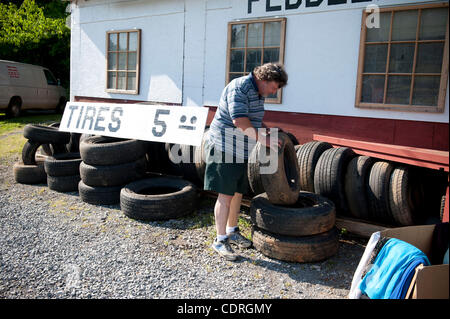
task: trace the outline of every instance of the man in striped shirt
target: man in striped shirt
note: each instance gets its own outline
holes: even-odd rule
[[[211,247],[227,260],[233,260],[237,258],[232,249],[230,243],[244,249],[251,246],[251,242],[240,234],[237,224],[243,194],[248,190],[247,169],[248,157],[254,145],[258,142],[267,147],[271,147],[276,149],[277,145],[270,145],[271,140],[266,129],[259,129],[266,126],[263,124],[264,108],[264,99],[272,94],[276,94],[277,90],[286,85],[288,77],[283,67],[279,64],[267,63],[254,69],[249,75],[232,80],[223,90],[215,116],[210,126],[208,143],[205,148],[206,156],[206,168],[204,184],[204,189],[218,192],[218,197],[214,208],[217,237]],[[282,142],[278,141],[278,146]]]

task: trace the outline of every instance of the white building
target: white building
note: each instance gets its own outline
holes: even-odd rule
[[[289,74],[288,85],[273,98],[266,101],[266,122],[294,133],[301,143],[311,140],[314,133],[400,145],[413,146],[448,151],[449,116],[448,53],[448,1],[389,0],[111,0],[74,0],[71,4],[71,101],[150,102],[179,106],[207,106],[211,108],[210,121],[223,89],[229,79],[248,73],[255,66],[264,62],[281,61]]]

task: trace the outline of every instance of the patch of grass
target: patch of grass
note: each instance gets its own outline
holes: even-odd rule
[[[0,136],[6,133],[19,129],[23,128],[27,124],[43,124],[53,122],[60,122],[62,114],[40,114],[38,115],[30,115],[14,118],[6,119],[5,116],[0,116]]]
[[[26,140],[23,136],[22,134],[13,134],[1,139],[0,140],[0,162],[2,162],[13,156],[17,154],[21,154],[22,150],[23,147],[26,142]]]

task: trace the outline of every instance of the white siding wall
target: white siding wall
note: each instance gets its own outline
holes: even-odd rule
[[[85,2],[80,0],[72,11],[72,55],[71,96],[85,96],[178,103],[185,105],[217,105],[222,90],[225,84],[225,74],[228,22],[241,19],[275,16],[287,16],[285,65],[289,75],[289,82],[283,93],[283,103],[279,105],[267,105],[265,109],[293,112],[440,122],[449,123],[448,86],[445,113],[436,114],[360,109],[354,107],[362,9],[371,2],[332,6],[326,6],[326,0],[318,8],[305,8],[305,0],[297,10],[284,10],[285,0],[271,0],[271,6],[281,5],[283,9],[278,12],[265,12],[266,0],[253,1],[251,14],[247,13],[248,2],[244,0],[194,0],[120,1],[92,0]],[[106,30],[142,28],[140,95],[113,94],[105,92],[105,46]],[[419,0],[386,0],[372,2],[377,5],[387,5],[419,3]]]

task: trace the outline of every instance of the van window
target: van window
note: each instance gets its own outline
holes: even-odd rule
[[[47,82],[48,85],[57,85],[57,81],[53,75],[49,70],[45,70],[44,68],[44,72]]]

